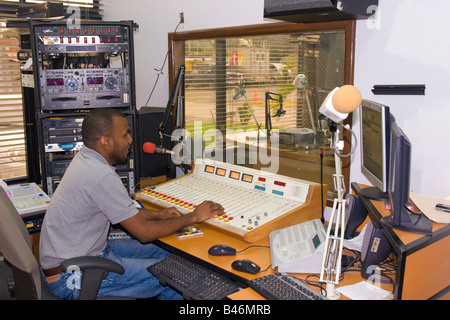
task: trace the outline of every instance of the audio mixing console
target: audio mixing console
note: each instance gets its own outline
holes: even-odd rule
[[[211,218],[204,222],[210,225],[243,238],[246,242],[253,242],[268,238],[270,232],[282,228],[322,217],[321,207],[320,185],[315,183],[279,175],[268,172],[207,159],[197,159],[191,173],[158,185],[145,188],[135,194],[135,198],[140,201],[148,208],[156,209],[174,206],[185,214],[194,210],[198,204],[206,200],[211,200],[221,204],[225,210],[225,214]],[[324,186],[324,199],[326,199],[326,186]]]

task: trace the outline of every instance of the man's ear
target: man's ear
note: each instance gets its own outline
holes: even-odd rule
[[[103,149],[108,150],[112,147],[112,141],[111,137],[107,136],[101,136],[100,139],[100,145],[101,145]]]

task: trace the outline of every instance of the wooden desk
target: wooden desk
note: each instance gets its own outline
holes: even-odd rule
[[[232,294],[229,297],[230,299],[235,300],[265,300],[265,298],[251,288],[247,288]],[[343,279],[339,283],[336,288],[354,284],[358,283],[365,280],[361,276],[359,271],[353,271],[349,272],[346,272]],[[381,284],[381,288],[387,291],[392,292],[393,288],[393,284]],[[291,275],[301,279],[305,279],[309,274],[296,274],[292,273]],[[350,300],[349,298],[341,294],[339,300]],[[312,289],[318,292],[321,290],[317,287],[311,286]],[[324,289],[326,284],[323,284]],[[389,296],[387,299],[391,299]]]
[[[391,214],[389,210],[385,210],[383,202],[370,200],[360,197],[368,212],[370,219],[380,227],[391,245],[398,258],[394,290],[394,298],[406,300],[411,299],[429,299],[437,295],[448,293],[450,286],[450,225],[433,222],[432,235],[429,236],[393,229],[383,225],[380,221],[383,217]],[[364,187],[352,182],[351,187],[357,196]]]
[[[203,235],[182,239],[178,239],[174,234],[160,239],[155,243],[169,251],[192,258],[205,265],[237,281],[245,284],[246,281],[265,275],[270,274],[274,272],[272,268],[268,268],[271,260],[270,257],[269,240],[267,239],[252,243],[246,242],[227,233],[221,231],[204,223],[196,225],[205,233]],[[255,275],[250,274],[233,270],[231,267],[232,262],[238,259],[248,259],[254,262],[260,266],[262,270],[268,269],[266,272]],[[242,250],[251,246],[266,246],[264,247],[252,247],[241,253],[236,254],[236,256],[212,256],[208,254],[208,249],[217,244],[225,244],[234,248],[238,251]]]
[[[268,268],[266,271],[255,275],[236,271],[231,268],[231,263],[237,259],[247,259],[257,263],[263,271],[271,264],[270,249],[265,247],[252,247],[234,256],[212,256],[208,254],[208,249],[212,246],[218,244],[226,244],[234,247],[237,251],[242,250],[250,246],[269,246],[269,240],[263,240],[256,243],[248,243],[242,240],[229,235],[205,224],[197,224],[204,231],[203,235],[185,239],[179,239],[174,235],[163,238],[154,243],[169,251],[189,258],[240,283],[246,287],[246,281],[259,277],[274,273],[277,269]],[[230,299],[237,300],[262,300],[266,299],[249,287],[244,289],[229,296]],[[343,280],[339,283],[338,287],[357,283],[364,280],[361,276],[359,271],[346,272]],[[392,284],[382,284],[380,288],[392,292],[393,287]],[[310,274],[291,274],[304,280]],[[341,294],[341,300],[347,300],[349,299]],[[320,288],[311,287],[318,292]]]
[[[158,245],[170,252],[178,254],[194,261],[228,277],[233,280],[240,283],[245,287],[249,280],[276,272],[278,270],[270,268],[271,260],[268,235],[264,239],[249,243],[242,238],[232,233],[226,232],[206,223],[201,223],[197,225],[203,232],[203,235],[184,239],[180,239],[173,235],[162,238],[155,242]],[[259,265],[264,272],[254,275],[233,270],[230,264],[237,259],[248,259]],[[218,244],[225,244],[235,248],[238,251],[248,248],[247,250],[234,256],[210,256],[207,249]],[[264,298],[250,288],[247,288],[229,296],[231,299],[248,300],[262,299]],[[344,279],[339,283],[338,287],[357,283],[365,280],[361,277],[360,271],[352,272],[345,273]],[[391,284],[383,284],[382,288],[392,292],[393,288]],[[160,209],[149,203],[143,202],[144,206],[153,209]],[[306,274],[292,274],[303,279],[309,276]],[[319,288],[312,287],[318,292]],[[340,299],[347,299],[344,295]],[[266,246],[264,247],[253,247],[255,246]]]
[[[46,211],[37,212],[21,215],[22,220],[23,220],[28,231],[30,235],[31,245],[32,245],[33,253],[39,265],[40,265],[39,252],[40,231],[42,226],[43,221]]]
[[[270,268],[271,260],[268,235],[264,238],[251,243],[246,241],[241,237],[232,233],[224,231],[206,223],[201,223],[197,225],[203,232],[203,235],[189,238],[179,239],[174,234],[160,239],[155,243],[170,252],[176,253],[226,276],[246,287],[249,280],[276,272],[278,270]],[[233,270],[230,264],[237,259],[248,259],[259,265],[263,272],[255,275]],[[234,256],[212,256],[208,254],[209,248],[218,244],[225,244],[235,248],[238,252],[247,248],[247,250]],[[247,300],[264,299],[251,288],[247,288],[229,296],[232,299]],[[344,277],[344,280],[339,283],[339,286],[357,283],[364,280],[359,272],[347,272]],[[161,209],[153,203],[142,201],[145,207],[152,209]],[[384,290],[392,291],[392,285],[381,285]],[[309,275],[303,274],[293,274],[295,277],[305,278]],[[340,299],[347,299],[343,295]],[[318,292],[319,288],[313,287]]]

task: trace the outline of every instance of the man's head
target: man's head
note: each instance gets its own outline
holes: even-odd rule
[[[82,126],[82,133],[83,143],[88,147],[97,151],[112,165],[125,162],[127,159],[129,150],[132,140],[130,135],[128,122],[122,113],[115,109],[100,108],[91,110],[85,118],[84,118]]]

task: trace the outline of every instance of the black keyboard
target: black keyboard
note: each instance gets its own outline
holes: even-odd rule
[[[275,273],[249,281],[249,286],[267,299],[272,300],[327,300],[327,298],[307,286],[294,277],[284,273]]]
[[[173,254],[146,268],[148,271],[158,278],[162,285],[167,285],[180,292],[185,299],[196,300],[219,300],[226,299],[227,296],[239,290],[239,286],[229,279],[202,266],[189,260]]]

